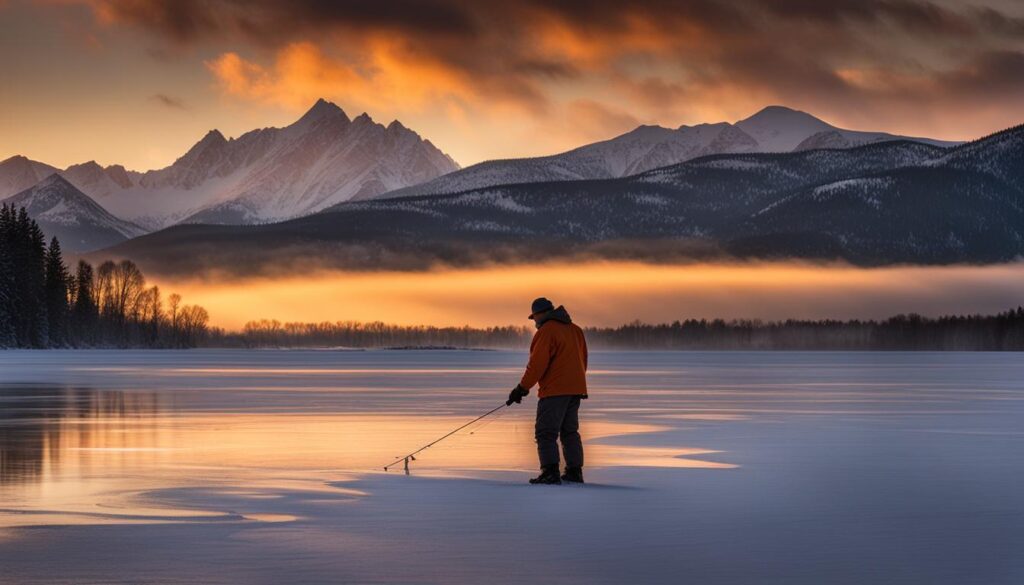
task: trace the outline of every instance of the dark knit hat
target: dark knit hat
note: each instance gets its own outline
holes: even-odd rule
[[[553,310],[555,308],[553,303],[545,297],[541,297],[534,300],[531,307],[531,314],[527,317],[531,319],[537,314]]]

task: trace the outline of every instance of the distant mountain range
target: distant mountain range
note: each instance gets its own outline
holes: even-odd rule
[[[453,160],[417,134],[396,121],[385,127],[363,114],[352,120],[337,106],[322,99],[290,127],[257,129],[230,140],[214,129],[169,167],[142,173],[130,171],[119,165],[103,167],[92,161],[63,170],[19,156],[0,162],[0,198],[23,191],[56,172],[113,214],[153,230],[177,223],[220,223],[241,224],[262,223],[303,216],[353,198],[369,198],[377,194],[426,181],[459,168]]]
[[[19,156],[0,162],[0,197],[27,207],[49,235],[57,235],[68,250],[132,257],[154,272],[191,271],[206,268],[239,272],[289,270],[321,264],[351,268],[420,268],[436,263],[468,264],[483,261],[514,261],[583,254],[630,258],[767,257],[842,259],[862,264],[1005,261],[1022,255],[1024,142],[1019,127],[967,144],[839,129],[803,112],[773,105],[742,121],[670,129],[646,125],[619,137],[554,156],[482,163],[463,170],[444,153],[396,121],[385,128],[364,114],[352,120],[336,105],[320,100],[292,126],[255,130],[230,140],[214,129],[171,166],[143,173],[91,162],[60,169]],[[146,236],[143,232],[173,226]]]
[[[17,194],[2,201],[6,204],[25,208],[29,215],[39,223],[40,227],[48,237],[57,236],[64,250],[75,252],[92,250],[113,245],[146,233],[141,227],[113,216],[59,174],[52,174],[40,182]]]
[[[780,106],[770,106],[734,124],[726,122],[685,126],[673,129],[656,126],[641,126],[621,136],[551,156],[483,162],[420,184],[395,190],[379,196],[383,198],[433,194],[445,194],[498,185],[552,181],[619,178],[709,155],[763,152],[787,152],[826,148],[846,148],[884,141],[909,140],[937,146],[949,147],[960,143],[874,132],[851,131],[835,127],[807,113]]]
[[[724,123],[683,126],[675,130],[647,125],[615,138],[549,157],[484,162],[463,170],[449,157],[397,121],[385,127],[363,114],[352,120],[337,106],[322,99],[290,127],[254,130],[230,140],[214,129],[169,167],[140,173],[115,165],[103,167],[92,161],[61,169],[17,155],[0,163],[0,198],[16,194],[57,173],[112,214],[152,231],[178,223],[247,224],[265,223],[305,216],[345,201],[427,194],[451,193],[488,186],[542,181],[617,178],[711,154],[800,150],[812,148],[846,148],[866,143],[907,138],[889,134],[839,129],[809,114],[773,105],[735,124]],[[955,144],[926,138],[909,139],[945,147]]]
[[[177,226],[120,244],[101,254],[133,258],[153,270],[174,273],[213,268],[238,273],[296,270],[321,265],[360,269],[423,268],[436,263],[461,264],[495,261],[526,261],[588,255],[651,260],[734,257],[844,260],[858,264],[996,262],[1017,259],[1024,253],[1024,127],[1020,126],[950,149],[920,141],[888,140],[851,148],[806,150],[784,153],[743,153],[711,155],[621,178],[535,182],[470,189],[453,194],[427,195],[342,203],[315,215],[272,225],[250,226]],[[757,131],[765,141],[770,136],[778,148],[794,144],[799,135]]]

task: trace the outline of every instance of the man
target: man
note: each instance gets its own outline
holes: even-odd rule
[[[588,361],[587,347],[582,329],[573,323],[562,305],[556,309],[551,301],[543,297],[534,300],[529,318],[535,322],[537,331],[532,339],[528,364],[520,382],[510,393],[507,404],[520,403],[534,384],[539,384],[535,434],[542,473],[536,478],[530,480],[530,484],[561,484],[563,480],[576,483],[583,483],[582,467],[584,462],[582,441],[579,432],[578,412],[581,399],[587,399],[586,372]],[[559,437],[566,464],[566,474],[559,476]]]

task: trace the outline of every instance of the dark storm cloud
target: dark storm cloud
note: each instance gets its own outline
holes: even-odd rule
[[[497,53],[488,56],[507,58],[521,70],[532,63],[536,74],[573,69],[571,65],[549,54],[547,59],[537,59],[530,29],[556,24],[581,36],[600,35],[608,41],[642,32],[652,44],[683,44],[699,35],[705,41],[716,40],[726,52],[731,44],[769,46],[826,34],[843,44],[864,32],[856,27],[885,25],[935,43],[950,37],[1005,37],[1024,41],[1024,19],[979,0],[954,8],[923,0],[698,0],[687,1],[646,0],[624,3],[617,0],[523,0],[497,3],[460,0],[335,1],[325,0],[94,0],[97,13],[109,21],[137,24],[173,42],[195,42],[207,39],[242,38],[256,45],[273,45],[300,40],[335,38],[341,42],[384,31],[401,34],[402,40],[446,58],[469,63],[486,61],[473,51],[486,48]]]
[[[920,34],[993,34],[1020,35],[1024,29],[1024,18],[1012,15],[982,1],[962,3],[957,9],[925,0],[704,0],[644,0],[625,3],[618,0],[525,0],[501,2],[482,2],[463,0],[390,0],[386,1],[276,0],[99,0],[96,6],[111,18],[140,24],[176,40],[194,40],[211,34],[244,33],[256,41],[272,41],[290,36],[339,27],[357,29],[366,27],[399,31],[410,35],[456,38],[465,40],[510,32],[529,24],[539,15],[560,19],[570,26],[607,32],[629,27],[630,18],[641,18],[669,29],[681,22],[694,23],[708,30],[726,34],[754,32],[756,25],[775,21],[802,22],[809,26],[888,23]]]
[[[977,55],[973,61],[963,68],[952,72],[946,76],[947,85],[962,88],[963,90],[976,92],[1011,91],[1024,92],[1024,52],[1004,51],[993,51]]]
[[[105,17],[134,23],[161,34],[171,39],[181,41],[194,39],[203,34],[216,32],[219,27],[216,4],[193,0],[176,0],[172,2],[140,0],[117,0],[97,4]]]
[[[325,0],[110,0],[97,3],[103,14],[114,20],[138,24],[159,33],[176,42],[189,42],[216,35],[240,34],[257,43],[274,43],[300,35],[342,27],[351,28],[370,27],[419,34],[470,38],[477,33],[477,24],[462,3],[442,0],[399,0],[350,2]]]
[[[992,31],[997,34],[1019,38],[1024,38],[1024,18],[1017,18],[1011,17],[997,10],[987,7],[981,7],[973,10],[973,14],[984,30]]]
[[[756,3],[752,0],[727,1],[715,0],[692,0],[685,2],[673,0],[647,0],[623,3],[617,0],[537,0],[537,1],[514,3],[512,10],[522,10],[522,6],[529,6],[529,10],[545,12],[582,28],[607,32],[623,28],[626,24],[625,19],[637,17],[649,20],[668,30],[682,23],[698,23],[703,27],[723,33],[738,33],[752,31],[756,21]]]
[[[872,25],[889,23],[910,31],[925,34],[973,35],[979,31],[979,20],[969,13],[958,13],[933,3],[902,0],[831,0],[824,2],[813,0],[770,0],[763,5],[774,16],[787,19],[800,19],[821,24],[840,25],[847,23],[860,23]]]
[[[244,56],[248,46],[257,63],[269,64],[268,52],[296,43],[315,43],[330,58],[351,65],[359,76],[384,42],[395,60],[418,63],[435,73],[444,69],[482,95],[519,103],[537,112],[546,111],[553,98],[551,83],[581,79],[621,90],[655,110],[660,100],[671,116],[685,115],[680,99],[708,102],[730,96],[757,94],[767,100],[794,100],[808,107],[884,107],[898,90],[900,100],[936,103],[944,98],[927,92],[964,96],[973,90],[946,84],[971,84],[991,92],[972,91],[981,108],[990,108],[1009,99],[1002,92],[1019,92],[1020,56],[1024,48],[1024,12],[998,0],[949,1],[943,0],[649,0],[528,0],[497,2],[454,0],[331,1],[327,0],[82,0],[94,2],[97,14],[108,22],[141,26],[171,44],[227,43]],[[441,85],[452,77],[439,76]]]

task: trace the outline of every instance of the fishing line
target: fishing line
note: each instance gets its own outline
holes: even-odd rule
[[[407,475],[409,470],[408,467],[410,460],[415,461],[415,455],[479,421],[503,408],[508,407],[507,402],[502,404],[464,424],[441,437],[427,444],[419,449],[397,459],[384,467],[384,471],[388,471],[389,468],[400,462],[404,462],[404,468]]]
[[[507,412],[503,410],[493,417],[488,419],[484,422],[469,432],[469,435],[473,435],[498,420]]]

